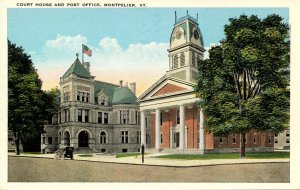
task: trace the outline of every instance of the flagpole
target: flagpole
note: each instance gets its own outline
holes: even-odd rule
[[[84,58],[83,47],[83,43],[82,45],[82,64],[84,64]]]

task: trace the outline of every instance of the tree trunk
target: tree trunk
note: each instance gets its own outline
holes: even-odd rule
[[[15,148],[16,155],[20,155],[19,141],[19,136],[17,131],[16,133],[15,138],[15,142],[16,150]]]
[[[241,133],[240,140],[240,156],[241,158],[245,158],[246,154],[245,156],[245,146],[246,138],[245,140],[246,134],[244,133],[245,132]]]

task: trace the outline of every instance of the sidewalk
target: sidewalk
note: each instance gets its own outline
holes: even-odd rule
[[[267,163],[273,163],[286,162],[290,162],[290,159],[286,158],[272,159],[221,159],[199,160],[184,160],[174,159],[154,158],[154,156],[167,155],[162,153],[156,153],[150,154],[145,155],[144,163],[143,164],[141,156],[135,156],[116,158],[115,155],[103,154],[95,154],[91,157],[87,157],[79,156],[83,154],[74,154],[74,160],[90,161],[94,162],[117,163],[127,164],[142,165],[162,166],[179,167],[189,167],[202,166],[221,165],[236,164]],[[54,159],[54,154],[24,154],[19,156],[31,157],[46,158]],[[16,156],[12,152],[11,156]]]

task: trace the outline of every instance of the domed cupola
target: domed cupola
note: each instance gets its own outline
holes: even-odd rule
[[[191,82],[196,82],[196,78],[198,74],[197,66],[199,61],[203,59],[203,53],[205,52],[203,38],[198,22],[198,13],[196,19],[189,15],[187,10],[187,15],[182,17],[178,19],[175,11],[175,23],[171,35],[170,40],[169,59],[169,71],[167,71],[167,74],[173,77],[177,78]]]
[[[199,29],[198,22],[198,18],[196,19],[191,16],[187,14],[187,15],[178,19],[177,20],[176,11],[175,13],[175,22],[173,30],[171,35],[170,42],[170,50],[171,50],[178,47],[189,44],[189,43],[202,48],[204,47],[203,39],[200,28]]]

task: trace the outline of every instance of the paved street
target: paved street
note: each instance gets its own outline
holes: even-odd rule
[[[181,167],[183,168],[174,167],[138,165],[114,163],[107,163],[86,161],[74,160],[56,160],[47,158],[15,157],[9,156],[8,161],[8,181],[11,182],[255,182],[259,183],[264,182],[275,182],[287,183],[289,182],[290,162],[280,163],[258,163],[240,164],[218,165],[214,165],[190,167]]]

